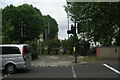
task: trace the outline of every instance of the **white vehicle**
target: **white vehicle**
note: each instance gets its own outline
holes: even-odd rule
[[[0,45],[0,49],[1,47],[0,51],[2,48],[2,51],[0,52],[0,56],[2,56],[2,69],[6,70],[8,74],[9,73],[14,73],[17,69],[21,69],[26,68],[31,66],[31,55],[29,51],[29,45],[27,44],[8,44],[10,45],[6,44],[4,45]]]

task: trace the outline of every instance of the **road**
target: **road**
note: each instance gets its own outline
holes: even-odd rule
[[[111,80],[118,80],[120,75],[119,69],[118,67],[118,63],[83,63],[81,64],[64,65],[40,65],[38,64],[32,65],[30,69],[23,70],[19,70],[14,74],[8,74],[3,71],[2,78],[4,80],[14,79],[15,80],[22,79],[20,78],[27,80],[25,79],[31,80],[31,79],[35,80],[44,79],[42,80],[48,79],[46,80],[51,79],[59,79],[57,78],[64,79],[75,80],[75,79],[79,80],[77,79],[84,80],[88,79],[91,80],[97,80],[95,79],[104,80],[108,79]]]

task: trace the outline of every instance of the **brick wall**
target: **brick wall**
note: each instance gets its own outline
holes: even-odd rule
[[[120,58],[120,47],[97,47],[96,50],[96,54],[97,58]]]

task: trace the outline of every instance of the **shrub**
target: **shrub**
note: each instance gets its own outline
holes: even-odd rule
[[[93,49],[90,49],[87,53],[88,56],[95,56],[96,52],[96,48],[91,48]]]

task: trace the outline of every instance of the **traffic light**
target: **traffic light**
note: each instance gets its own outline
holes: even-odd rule
[[[78,34],[82,32],[84,32],[83,29],[83,25],[81,23],[77,23],[77,32]]]
[[[71,26],[71,32],[72,34],[76,34],[76,29],[72,24]]]
[[[21,37],[25,37],[26,35],[27,28],[25,23],[23,22],[20,23],[21,31]]]
[[[23,28],[22,26],[23,30],[23,37],[27,36],[26,35],[27,28],[25,23],[24,25],[23,23]]]
[[[71,30],[67,30],[67,34],[71,34],[72,33]]]
[[[76,34],[76,29],[72,24],[71,26],[71,30],[67,30],[67,34]]]
[[[81,27],[79,22],[78,24],[77,22],[77,30],[79,35],[80,31],[80,27]]]

